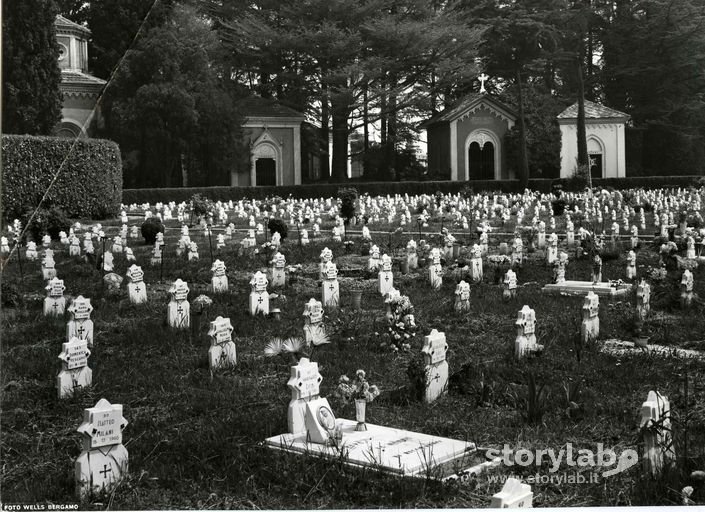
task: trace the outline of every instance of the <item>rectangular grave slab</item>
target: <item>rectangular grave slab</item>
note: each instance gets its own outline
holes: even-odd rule
[[[555,294],[584,295],[591,291],[600,296],[606,296],[611,297],[628,295],[631,291],[633,285],[629,284],[622,284],[615,287],[611,286],[609,282],[593,283],[589,281],[565,281],[561,283],[548,284],[541,289],[543,293]]]
[[[322,457],[333,460],[340,460],[342,452],[346,464],[355,467],[369,468],[399,476],[430,476],[438,479],[457,478],[457,474],[467,474],[480,471],[489,466],[483,455],[481,458],[474,443],[456,440],[366,423],[367,431],[355,431],[356,421],[345,419],[335,419],[335,428],[342,430],[342,439],[339,443],[339,448],[331,444],[324,444],[312,442],[306,431],[295,434],[282,434],[265,439],[265,447],[297,454]]]

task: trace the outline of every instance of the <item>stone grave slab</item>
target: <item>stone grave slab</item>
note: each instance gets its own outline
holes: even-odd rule
[[[335,420],[335,430],[343,434],[338,446],[313,442],[306,432],[276,435],[265,440],[265,446],[272,449],[298,454],[337,460],[342,456],[345,464],[355,467],[368,468],[399,476],[430,476],[441,479],[457,478],[457,474],[467,474],[471,468],[481,466],[484,470],[488,465],[485,460],[478,460],[477,448],[474,443],[456,440],[367,423],[367,431],[355,431],[356,421],[340,418]],[[456,471],[460,467],[464,471]]]
[[[640,347],[635,342],[615,339],[609,339],[600,344],[600,351],[604,353],[616,356],[629,355],[657,355],[667,357],[696,358],[695,359],[705,360],[705,351],[694,350],[653,344],[648,344],[644,347]]]
[[[612,286],[609,282],[601,282],[595,283],[588,281],[577,281],[567,280],[561,283],[546,284],[542,289],[542,293],[556,294],[579,295],[586,295],[591,291],[599,296],[605,296],[612,297],[628,295],[631,291],[633,285],[629,284],[620,284],[616,286]]]

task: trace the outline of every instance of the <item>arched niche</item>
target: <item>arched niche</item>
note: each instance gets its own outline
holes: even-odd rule
[[[501,176],[501,161],[500,157],[501,153],[501,144],[499,139],[492,131],[485,129],[478,129],[471,132],[466,139],[464,147],[465,179],[499,179]],[[476,166],[471,165],[471,145],[473,150],[472,155],[479,159],[478,163],[484,161],[484,165],[478,169]],[[491,163],[491,172],[487,172],[487,169]],[[490,155],[485,154],[490,151]],[[483,171],[486,175],[482,175]]]
[[[281,185],[283,181],[282,172],[282,143],[273,137],[265,126],[264,132],[252,143],[250,182],[251,186],[276,185]],[[273,167],[274,183],[271,182],[272,167]]]

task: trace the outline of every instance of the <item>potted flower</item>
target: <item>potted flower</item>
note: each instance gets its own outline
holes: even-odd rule
[[[213,303],[212,299],[206,295],[202,294],[195,298],[191,305],[191,321],[192,337],[195,341],[199,335],[201,327],[201,320],[202,316]]]
[[[339,379],[339,383],[335,393],[339,397],[346,403],[354,400],[356,409],[356,419],[357,423],[356,430],[361,431],[367,430],[365,419],[366,403],[374,400],[381,393],[376,385],[370,385],[366,379],[366,375],[364,370],[358,369],[356,373],[355,380],[351,381],[346,375],[342,375]]]
[[[363,277],[361,276],[354,280],[351,289],[352,305],[353,309],[357,310],[361,309],[361,301],[363,290]]]

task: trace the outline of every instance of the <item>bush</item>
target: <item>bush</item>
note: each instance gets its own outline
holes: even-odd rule
[[[155,243],[157,234],[160,232],[164,234],[165,228],[161,221],[156,217],[150,217],[144,221],[144,222],[141,226],[141,233],[145,240],[145,243],[150,245]]]
[[[18,289],[15,285],[11,284],[4,280],[0,286],[1,292],[0,294],[2,306],[5,308],[14,308],[20,306],[22,303],[22,295]]]
[[[264,199],[278,196],[299,199],[335,197],[339,188],[338,184],[324,183],[302,185],[249,187],[213,187],[191,188],[135,189],[127,189],[123,191],[123,201],[125,205],[162,202],[188,202],[193,194],[198,193],[214,201],[236,201],[242,199]],[[432,194],[438,191],[445,193],[459,193],[466,186],[472,187],[476,193],[490,192],[515,193],[523,192],[519,180],[473,180],[469,181],[412,181],[390,182],[356,182],[355,187],[360,194],[381,195],[410,194],[408,195]],[[592,180],[594,187],[612,186],[617,189],[636,188],[652,189],[665,187],[669,188],[686,187],[696,184],[698,176],[664,176],[655,177],[600,178]],[[549,193],[553,184],[561,184],[564,191],[568,191],[567,180],[531,179],[528,184],[530,189],[545,193]]]
[[[76,140],[54,137],[40,137],[20,135],[2,135],[3,215],[6,220],[18,218],[29,208],[37,208],[45,192],[49,189],[45,202],[61,209],[71,218],[104,218],[118,214],[122,198],[122,167],[119,147],[112,141],[96,139],[80,139]]]
[[[192,212],[195,215],[199,217],[205,216],[212,212],[214,207],[213,202],[199,193],[197,193],[192,196],[190,200]]]
[[[60,230],[68,233],[70,226],[70,221],[63,210],[57,207],[43,208],[36,209],[36,214],[32,217],[34,209],[27,209],[21,223],[26,226],[26,232],[30,234],[32,238],[35,242],[40,242],[43,235],[47,233],[54,239],[58,239]]]
[[[358,197],[358,190],[353,187],[340,187],[337,192],[337,196],[341,203],[341,215],[347,222],[355,216],[356,212],[355,203]]]
[[[279,219],[274,219],[270,218],[268,222],[268,227],[270,234],[274,234],[277,231],[280,235],[282,241],[288,236],[288,226],[283,220]]]

